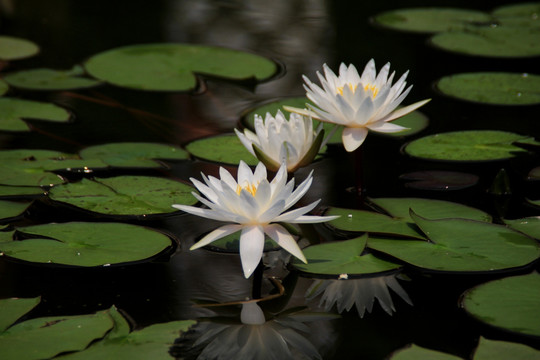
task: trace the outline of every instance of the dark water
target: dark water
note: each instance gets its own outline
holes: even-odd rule
[[[389,60],[398,75],[410,69],[408,82],[415,85],[405,103],[409,104],[428,97],[434,100],[422,110],[430,119],[430,126],[416,137],[431,133],[467,129],[499,129],[540,137],[538,106],[506,107],[474,105],[445,98],[433,90],[432,82],[441,76],[464,71],[496,71],[535,72],[538,59],[497,60],[453,55],[430,48],[424,36],[396,33],[370,25],[369,17],[385,10],[410,6],[452,6],[488,10],[506,2],[432,1],[271,1],[102,1],[20,0],[2,2],[1,33],[27,38],[39,44],[43,50],[38,57],[11,63],[7,71],[39,67],[67,69],[96,53],[123,45],[162,42],[177,42],[216,45],[245,50],[272,58],[284,67],[281,75],[253,88],[215,80],[206,81],[204,89],[192,94],[140,92],[106,86],[77,92],[35,92],[15,91],[11,96],[52,101],[73,111],[76,119],[70,125],[33,122],[36,130],[29,134],[0,133],[0,148],[39,148],[75,152],[89,145],[120,141],[143,141],[182,144],[201,137],[230,131],[235,127],[242,113],[262,101],[279,97],[304,95],[300,74],[313,77],[325,62],[335,69],[340,62],[353,63],[360,69],[372,57],[379,68]],[[30,316],[89,313],[115,305],[125,311],[138,326],[180,319],[189,319],[210,314],[207,310],[192,307],[191,299],[234,301],[251,296],[251,281],[243,278],[238,257],[199,250],[190,253],[187,249],[199,235],[216,225],[184,214],[135,222],[167,231],[181,241],[173,257],[166,254],[152,263],[89,270],[41,267],[0,260],[0,297],[25,297],[42,296],[42,303]],[[479,336],[516,341],[540,348],[538,340],[518,337],[488,328],[467,317],[457,306],[460,294],[468,288],[498,276],[457,276],[421,273],[412,269],[406,274],[413,280],[400,282],[415,306],[410,306],[394,295],[395,313],[390,317],[376,304],[373,312],[360,319],[354,310],[337,320],[325,321],[313,326],[310,338],[325,359],[383,359],[396,349],[410,343],[467,357],[475,346]],[[540,199],[538,184],[525,181],[526,172],[539,164],[538,158],[469,165],[429,162],[409,158],[400,154],[400,148],[406,140],[370,135],[363,146],[364,182],[369,197],[409,196],[428,197],[459,202],[485,210],[495,217],[506,216],[512,218],[539,214],[523,204],[524,197]],[[338,147],[332,159],[314,163],[315,182],[304,202],[322,197],[322,205],[358,206],[357,199],[345,190],[355,184],[352,168],[355,159]],[[459,170],[479,175],[479,183],[470,189],[448,192],[437,192],[407,189],[398,177],[403,173],[420,170]],[[76,220],[102,220],[40,199],[15,225]],[[216,174],[216,165],[194,161],[173,163],[162,175],[185,180],[202,172]],[[487,190],[502,167],[507,171],[514,192],[507,198],[492,196]],[[292,294],[287,307],[305,304],[304,293],[312,281],[290,274],[286,281],[295,284],[287,290]],[[297,177],[305,177],[308,170],[301,170]],[[318,302],[307,303],[315,309]]]

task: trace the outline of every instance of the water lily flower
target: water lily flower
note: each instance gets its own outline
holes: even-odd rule
[[[336,216],[321,216],[305,215],[317,206],[320,200],[299,208],[288,211],[308,190],[312,182],[312,173],[294,190],[294,178],[287,182],[287,174],[286,165],[282,164],[272,181],[268,182],[266,166],[260,162],[253,173],[248,165],[241,160],[238,169],[237,181],[225,168],[219,168],[220,179],[202,174],[204,183],[193,178],[189,179],[205,198],[194,192],[195,197],[210,209],[176,204],[173,207],[195,215],[215,220],[233,223],[222,226],[208,234],[190,248],[192,250],[205,246],[214,241],[241,230],[240,241],[240,256],[245,278],[251,275],[261,260],[266,234],[281,247],[302,261],[307,262],[301,250],[293,237],[280,223],[318,223],[333,220]]]
[[[411,90],[412,84],[405,91],[407,72],[402,75],[396,83],[392,85],[395,71],[389,77],[390,63],[386,64],[377,75],[374,59],[370,59],[360,77],[353,64],[347,67],[343,62],[340,66],[338,76],[324,63],[324,77],[317,71],[322,88],[310,81],[307,77],[303,76],[308,97],[315,105],[307,104],[309,109],[301,109],[284,106],[286,110],[327,122],[344,126],[342,138],[345,149],[350,152],[356,149],[364,142],[369,130],[377,132],[392,133],[408,129],[390,122],[411,112],[430,101],[430,99],[423,100],[408,106],[395,110]]]
[[[237,136],[250,153],[264,163],[269,170],[277,171],[282,163],[286,163],[288,172],[293,172],[297,169],[307,165],[312,162],[320,149],[322,144],[324,133],[321,124],[314,132],[312,119],[295,113],[291,113],[288,121],[285,117],[282,112],[278,110],[275,117],[267,112],[264,121],[262,117],[256,114],[254,122],[255,133],[247,129],[242,133],[235,128]]]
[[[361,319],[364,315],[366,310],[371,313],[376,298],[384,311],[390,315],[396,311],[388,288],[390,288],[404,300],[407,304],[412,305],[412,301],[396,279],[396,275],[390,275],[371,278],[339,280],[316,280],[306,292],[306,298],[310,301],[322,293],[319,306],[324,308],[326,311],[330,311],[335,304],[339,313],[350,310],[354,304]]]

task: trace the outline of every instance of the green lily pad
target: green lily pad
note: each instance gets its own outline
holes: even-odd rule
[[[379,14],[374,17],[374,22],[379,25],[395,30],[411,32],[428,33],[434,33],[453,30],[459,30],[465,28],[472,23],[478,23],[491,22],[492,18],[489,14],[482,12],[473,10],[454,8],[430,7],[432,8],[414,8],[393,10]]]
[[[459,204],[438,200],[411,198],[379,198],[370,200],[389,215],[369,211],[338,208],[330,208],[325,215],[340,215],[340,217],[327,223],[338,230],[360,232],[364,232],[395,235],[400,235],[420,239],[424,239],[423,233],[419,232],[413,220],[409,215],[409,209],[413,209],[416,212],[431,219],[454,218],[463,218],[482,221],[490,221],[491,217],[482,211]]]
[[[18,228],[18,233],[26,234],[28,238],[22,240],[0,243],[0,250],[5,256],[30,262],[56,264],[87,267],[106,266],[144,260],[153,257],[171,246],[171,239],[162,233],[146,228],[129,224],[115,223],[97,223],[71,222],[67,223],[48,224]]]
[[[0,81],[0,96],[4,95],[9,89],[9,85],[5,82],[1,80]]]
[[[535,200],[527,199],[527,203],[528,203],[535,206],[540,207],[540,198],[539,200]]]
[[[0,197],[12,197],[23,196],[44,195],[46,191],[39,187],[25,186],[12,186],[0,185]]]
[[[428,117],[419,111],[414,111],[391,122],[394,124],[402,126],[408,128],[405,130],[393,133],[375,133],[382,136],[395,137],[400,137],[409,136],[417,133],[425,129],[429,125],[429,121]]]
[[[91,345],[91,346],[83,351],[76,352],[62,356],[62,360],[85,360],[104,359],[127,360],[170,360],[171,356],[169,350],[174,341],[191,328],[197,322],[190,320],[173,321],[167,323],[155,324],[133,332],[129,333],[129,327],[125,320],[116,310],[110,313],[115,320],[115,326],[104,339]]]
[[[433,350],[428,349],[412,344],[412,345],[394,352],[390,358],[390,360],[463,360],[462,358],[449,354]]]
[[[76,66],[70,70],[63,71],[48,69],[36,69],[26,70],[8,74],[4,76],[4,80],[11,86],[25,89],[36,90],[70,90],[87,88],[96,86],[100,84],[100,82],[93,79],[82,77],[85,75],[84,70],[81,66]]]
[[[435,170],[431,171],[420,171],[403,174],[398,178],[409,181],[405,185],[404,187],[422,190],[447,191],[459,190],[476,185],[479,179],[477,175],[466,173],[450,171],[438,171]]]
[[[5,98],[0,98],[0,130],[9,131],[29,131],[29,127],[22,119],[32,119],[44,121],[63,122],[68,122],[71,116],[69,112],[63,108],[51,103],[48,103],[4,97]]]
[[[523,344],[504,341],[499,341],[489,340],[481,337],[477,348],[474,354],[473,360],[505,360],[509,359],[516,360],[527,360],[540,359],[540,351]]]
[[[517,73],[489,72],[482,73],[466,73],[451,75],[440,79],[437,83],[438,89],[444,94],[464,100],[488,104],[501,105],[527,105],[540,103],[540,76],[531,74]]]
[[[0,36],[0,60],[6,61],[17,60],[29,57],[36,55],[39,51],[39,47],[34,43],[30,41],[25,39],[7,36]]]
[[[145,215],[171,213],[179,210],[173,209],[172,204],[194,205],[197,201],[191,193],[195,188],[180,182],[158,177],[138,176],[120,176],[115,177],[91,180],[87,179],[74,183],[69,183],[53,187],[49,193],[50,199],[65,203],[93,212],[109,215]]]
[[[363,236],[349,240],[313,245],[302,250],[308,262],[307,265],[295,258],[292,263],[294,268],[304,273],[308,273],[312,276],[322,275],[331,276],[338,276],[346,273],[349,279],[361,275],[371,275],[399,269],[401,265],[380,259],[371,254],[363,254],[367,239],[367,234]]]
[[[22,298],[16,298],[0,299],[0,333],[4,332],[8,327],[14,324],[17,320],[30,311],[39,304],[41,298],[38,297],[34,298],[30,298],[26,299]]]
[[[461,301],[463,308],[471,315],[478,320],[484,323],[513,332],[525,335],[540,336],[540,323],[538,320],[540,317],[540,275],[535,272],[527,275],[509,277],[488,282],[478,286],[465,292]]]
[[[32,186],[53,185],[63,183],[64,179],[58,175],[51,172],[58,170],[86,169],[104,167],[108,166],[98,159],[82,160],[76,155],[47,150],[33,149],[18,149],[16,150],[4,150],[0,151],[0,184],[4,185],[21,186]]]
[[[27,202],[17,202],[2,200],[0,200],[0,220],[15,217],[23,213],[27,209],[30,204]]]
[[[457,272],[485,272],[501,270],[507,270],[527,265],[540,257],[540,246],[535,240],[504,226],[464,219],[451,219],[429,220],[410,213],[415,222],[428,237],[430,241],[378,238],[369,238],[367,247],[380,251],[417,267],[432,271]]]
[[[15,325],[0,334],[0,346],[3,360],[31,360],[48,359],[64,352],[84,350],[94,340],[103,338],[115,323],[108,314],[104,312],[90,315],[45,317],[29,320]]]
[[[507,5],[496,8],[492,13],[497,19],[497,22],[505,26],[540,27],[540,22],[538,19],[538,15],[540,12],[540,4],[532,2],[533,3],[523,3],[511,5]]]
[[[506,225],[513,229],[521,232],[536,239],[540,239],[540,217],[530,217],[521,219],[511,220],[505,219],[504,222]]]
[[[415,140],[407,144],[404,148],[405,153],[411,156],[431,160],[458,161],[488,161],[508,159],[518,155],[528,153],[524,149],[513,144],[532,139],[530,137],[508,132],[492,130],[472,130],[470,131],[464,131],[450,132],[431,135]]]
[[[155,160],[159,159],[180,160],[189,158],[189,154],[181,148],[174,146],[164,144],[152,143],[125,142],[123,143],[112,143],[99,145],[88,147],[79,152],[80,156],[85,159],[99,159],[108,165],[116,167],[151,167],[149,168],[163,166]]]
[[[277,69],[275,63],[265,58],[253,54],[224,48],[170,43],[172,44],[150,44],[129,46],[113,49],[93,56],[84,64],[88,73],[101,80],[118,86],[141,90],[176,91],[184,91],[194,89],[197,85],[196,74],[239,80],[248,80],[252,79],[261,80],[267,79],[275,73]]]
[[[540,45],[537,40],[540,35],[540,27],[536,26],[523,26],[487,25],[470,27],[463,31],[440,33],[433,36],[430,40],[431,44],[440,49],[447,51],[476,56],[509,58],[524,57],[532,57],[540,55]]]
[[[189,143],[185,146],[186,150],[194,156],[202,160],[210,161],[224,164],[237,165],[242,160],[247,164],[253,166],[257,165],[259,160],[248,152],[248,151],[240,141],[236,135],[231,133],[232,134],[227,134],[199,139]]]

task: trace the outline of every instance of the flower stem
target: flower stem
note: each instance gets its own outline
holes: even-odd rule
[[[364,181],[363,160],[363,149],[361,145],[359,148],[354,151],[354,156],[355,178],[355,184],[354,186],[358,201],[359,201],[358,205],[360,206],[364,203],[365,191],[363,185]]]

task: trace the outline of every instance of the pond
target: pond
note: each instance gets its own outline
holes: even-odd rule
[[[290,359],[540,359],[540,150],[539,2],[509,6],[508,2],[430,1],[219,1],[172,0],[128,1],[0,0],[0,358],[5,359]],[[269,182],[251,173],[259,161],[245,147],[234,130],[254,129],[256,117],[283,111],[287,120],[318,97],[305,95],[330,77],[323,64],[337,74],[341,63],[354,65],[360,74],[372,58],[379,74],[389,61],[394,83],[407,71],[407,86],[414,85],[400,106],[432,100],[388,125],[384,134],[374,124],[363,142],[365,127],[324,125],[324,134],[311,129],[308,134],[317,144],[305,163],[286,171],[264,158]],[[246,218],[259,214],[261,198],[272,191],[292,192],[291,180],[299,191],[274,201],[271,218],[241,227],[221,208],[229,206]],[[373,85],[342,84],[331,96],[352,98],[365,90],[374,104],[385,95],[383,84],[372,79]],[[229,179],[231,175],[239,184],[228,193],[207,177]],[[240,241],[240,235],[265,248],[261,264],[257,251]],[[213,231],[223,231],[226,237],[210,242]],[[410,129],[396,133],[396,124]]]

